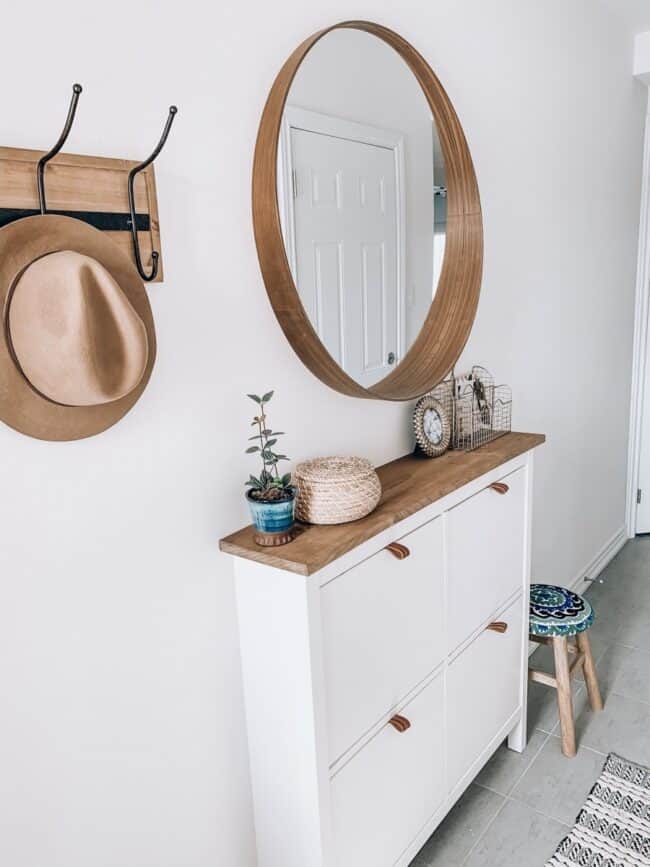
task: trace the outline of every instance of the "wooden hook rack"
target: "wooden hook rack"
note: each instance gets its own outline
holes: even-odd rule
[[[47,212],[74,217],[109,233],[111,237],[135,264],[131,231],[128,195],[128,174],[139,162],[120,159],[75,155],[61,152],[47,165]],[[35,167],[45,151],[0,147],[0,227],[23,217],[40,213]],[[135,177],[134,190],[138,236],[143,264],[150,269],[153,264],[151,254],[153,250],[160,251],[159,267],[153,282],[161,282],[163,278],[162,255],[154,167],[152,163]]]

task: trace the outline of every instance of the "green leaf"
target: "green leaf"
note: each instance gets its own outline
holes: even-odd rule
[[[281,479],[281,482],[283,486],[288,486],[291,482],[291,473],[286,473],[288,474],[283,475]]]
[[[247,394],[247,396],[258,404],[262,404],[262,397],[261,399],[258,395],[252,394]]]
[[[277,439],[273,438],[274,439],[269,439],[266,444],[266,448],[269,448],[277,442]]]
[[[272,390],[263,395],[262,399],[262,403],[266,403],[269,402],[272,397],[274,393],[274,391]]]
[[[248,480],[245,484],[254,488],[255,489],[262,489],[264,486],[261,480],[252,475],[250,475]]]
[[[276,460],[289,460],[288,456],[281,454],[279,455],[275,455]]]
[[[260,451],[260,448],[257,446],[250,446],[252,447],[248,447],[245,451],[246,454],[250,454],[255,453]]]
[[[263,437],[258,434],[248,437],[249,441],[254,440],[263,439]]]

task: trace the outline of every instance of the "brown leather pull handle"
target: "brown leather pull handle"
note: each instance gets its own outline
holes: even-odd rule
[[[508,623],[501,621],[490,622],[486,628],[486,630],[493,631],[502,634],[506,632],[508,628]]]
[[[489,488],[502,495],[504,495],[509,492],[509,487],[506,483],[500,482],[495,482],[490,485]]]
[[[396,714],[389,720],[389,724],[395,728],[399,733],[403,733],[408,730],[412,726],[409,720],[403,716]]]
[[[410,555],[410,550],[406,546],[402,544],[397,542],[393,542],[386,546],[386,550],[393,554],[397,559],[402,560]]]

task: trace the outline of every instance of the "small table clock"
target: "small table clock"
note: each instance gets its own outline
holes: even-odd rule
[[[451,436],[451,424],[447,413],[442,404],[430,395],[426,395],[418,400],[413,413],[413,426],[417,445],[428,457],[435,457],[444,453],[449,447]]]

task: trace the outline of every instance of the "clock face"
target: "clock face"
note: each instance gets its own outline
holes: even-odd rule
[[[443,429],[441,417],[437,411],[431,408],[427,408],[424,412],[422,420],[422,425],[424,433],[427,438],[432,444],[437,446],[441,443],[443,436]]]

